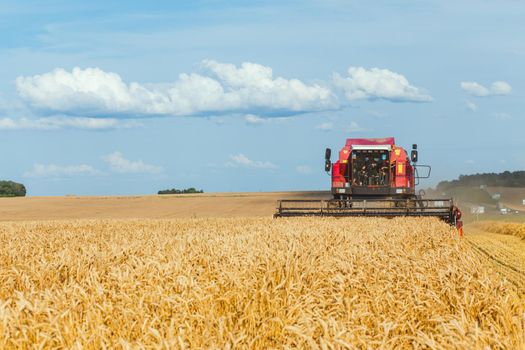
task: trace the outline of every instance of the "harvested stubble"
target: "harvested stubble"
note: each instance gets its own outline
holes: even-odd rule
[[[504,278],[508,280],[515,286],[518,293],[525,301],[525,240],[511,234],[501,234],[495,233],[485,230],[481,227],[483,222],[468,224],[465,238],[466,242],[472,245],[473,249],[477,251],[490,268],[498,272]]]
[[[159,221],[81,221],[10,223],[0,223],[0,348],[56,347],[79,348],[269,348],[484,348],[519,348],[524,346],[523,319],[524,306],[505,282],[483,268],[478,258],[447,225],[432,219],[257,219],[202,219]]]
[[[519,237],[525,241],[525,224],[521,223],[506,222],[488,221],[483,222],[475,223],[476,227],[489,232],[501,234],[512,235]]]

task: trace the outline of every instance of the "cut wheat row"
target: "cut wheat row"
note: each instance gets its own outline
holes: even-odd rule
[[[519,237],[525,240],[525,223],[506,222],[488,221],[484,221],[475,224],[475,227],[489,232],[501,234],[512,235]]]

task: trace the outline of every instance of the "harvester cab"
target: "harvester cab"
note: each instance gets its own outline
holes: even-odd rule
[[[416,193],[415,187],[421,178],[429,178],[431,169],[430,165],[418,165],[418,152],[417,145],[413,144],[410,154],[402,147],[396,145],[393,137],[386,138],[349,138],[338,154],[338,159],[332,163],[331,159],[332,151],[328,147],[325,152],[325,171],[331,175],[331,188],[332,200],[279,200],[275,217],[298,216],[380,216],[385,217],[408,216],[435,216],[459,228],[461,227],[461,212],[453,203],[453,199],[428,199]]]
[[[331,189],[334,199],[346,200],[353,199],[383,198],[387,199],[406,198],[415,198],[415,184],[420,177],[417,170],[417,144],[411,153],[411,159],[409,159],[408,154],[403,148],[395,145],[394,138],[384,138],[382,139],[347,139],[346,143],[339,153],[339,159],[331,165]],[[326,154],[332,154],[328,148]]]

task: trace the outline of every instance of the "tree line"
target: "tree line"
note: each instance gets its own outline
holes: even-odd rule
[[[26,189],[24,185],[22,184],[11,181],[0,181],[0,197],[18,197],[22,196],[22,197],[26,195]]]
[[[470,175],[460,175],[458,179],[449,181],[442,181],[437,185],[437,189],[441,191],[446,191],[452,188],[463,186],[466,187],[478,187],[483,185],[497,187],[525,187],[525,171],[515,171],[513,172],[507,171],[500,173],[485,173]]]
[[[158,191],[159,196],[160,195],[167,194],[188,194],[197,193],[201,193],[205,192],[201,189],[202,190],[198,190],[192,187],[185,189],[174,189],[176,188],[163,190]]]

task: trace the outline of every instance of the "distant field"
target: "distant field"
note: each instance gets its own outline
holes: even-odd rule
[[[330,194],[326,192],[306,192],[228,193],[214,193],[175,195],[123,196],[109,196],[105,197],[97,196],[34,197],[16,198],[0,198],[0,221],[71,219],[92,219],[161,218],[190,218],[213,217],[271,217],[275,210],[277,199],[330,198]]]
[[[490,194],[499,193],[501,196],[500,202],[507,207],[515,210],[524,211],[525,213],[525,206],[523,205],[523,201],[525,198],[525,188],[496,187],[490,187],[486,189]]]
[[[274,213],[277,199],[330,199],[330,192],[318,191],[304,191],[302,192],[271,192],[217,193],[175,195],[115,196],[74,196],[50,197],[0,198],[0,221],[68,219],[88,219],[165,218],[220,217],[269,217]],[[525,188],[503,188],[488,188],[489,193],[502,193],[502,203],[512,209],[525,211],[525,206],[520,205],[525,196]],[[437,193],[429,191],[427,197],[444,197]],[[470,221],[468,210],[464,209],[467,221]],[[516,218],[509,216],[505,219],[519,220],[521,216]]]
[[[453,197],[456,204],[463,212],[463,221],[467,223],[479,220],[514,221],[521,222],[525,222],[525,206],[521,203],[525,197],[525,188],[495,187],[489,187],[484,190],[479,189],[479,187],[461,187],[454,189],[455,195],[445,194],[428,188],[426,198],[432,198]],[[501,196],[499,203],[505,207],[519,212],[517,213],[511,213],[507,215],[502,215],[497,206],[498,201],[491,198],[490,196],[498,192]],[[482,205],[485,209],[485,213],[480,215],[470,214],[470,208]]]

